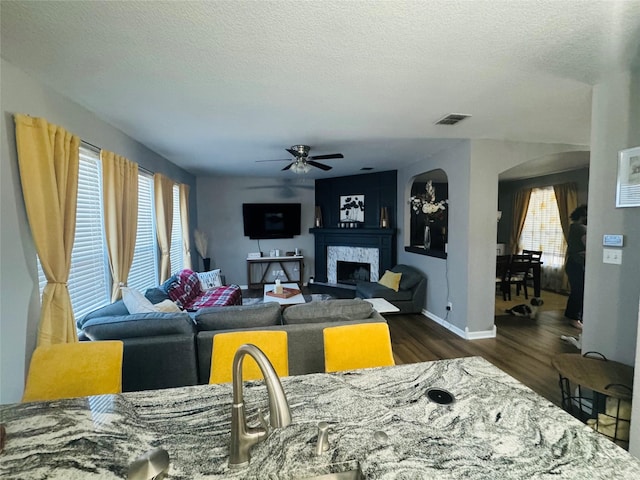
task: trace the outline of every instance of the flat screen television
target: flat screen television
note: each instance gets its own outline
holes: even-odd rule
[[[300,235],[301,227],[301,204],[297,203],[266,203],[262,204],[246,203],[243,206],[243,213],[244,235],[254,239],[268,239],[291,238],[296,235]]]

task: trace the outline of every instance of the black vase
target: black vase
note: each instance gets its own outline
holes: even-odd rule
[[[210,266],[211,260],[210,258],[203,258],[203,261],[204,271],[208,271],[210,270]]]

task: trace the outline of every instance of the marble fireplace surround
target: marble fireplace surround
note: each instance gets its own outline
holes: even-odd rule
[[[327,246],[327,283],[337,284],[337,261],[364,263],[370,265],[370,281],[375,282],[379,280],[379,248],[373,248],[346,246]]]
[[[337,261],[349,261],[369,264],[371,270],[370,281],[378,281],[381,275],[385,270],[390,269],[397,263],[396,252],[395,229],[389,228],[360,228],[356,229],[334,228],[321,228],[309,229],[315,238],[314,244],[315,248],[315,281],[319,283],[337,284]]]

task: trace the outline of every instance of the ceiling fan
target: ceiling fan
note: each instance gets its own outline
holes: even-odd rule
[[[290,169],[296,173],[306,173],[310,171],[312,166],[319,168],[325,171],[332,169],[332,167],[316,161],[317,160],[322,160],[344,158],[343,154],[339,153],[323,155],[309,156],[310,146],[306,145],[293,145],[292,147],[285,150],[296,158],[292,161],[289,159],[267,160],[259,160],[256,162],[279,161],[287,161],[292,162],[281,170],[285,171]]]

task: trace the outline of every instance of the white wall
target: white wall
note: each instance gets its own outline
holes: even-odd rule
[[[288,239],[272,239],[259,241],[260,248],[267,256],[272,248],[292,252],[297,247],[301,249],[304,256],[304,282],[314,273],[314,236],[308,232],[314,221],[315,182],[302,176],[291,181],[273,178],[243,177],[201,177],[197,178],[198,228],[206,232],[209,240],[209,253],[212,259],[212,268],[221,268],[227,283],[247,284],[246,258],[248,253],[259,251],[257,240],[252,240],[244,236],[242,214],[242,203],[301,203],[301,235]]]
[[[188,183],[192,189],[191,201],[192,219],[197,215],[195,204],[195,178],[191,175],[133,140],[79,105],[37,83],[26,74],[6,61],[1,59],[0,97],[2,113],[0,129],[1,134],[0,151],[0,193],[1,197],[0,234],[0,403],[18,402],[22,395],[26,370],[35,344],[40,310],[36,264],[36,255],[25,213],[20,184],[15,141],[14,113],[22,113],[46,118],[49,122],[57,124],[93,144],[125,156],[151,171],[161,172],[181,183]]]
[[[628,365],[636,365],[636,375],[640,366],[636,355],[640,289],[640,207],[630,208],[615,208],[615,198],[618,151],[640,145],[640,72],[612,75],[594,88],[592,110],[591,159],[588,206],[589,210],[584,314],[583,351],[598,351],[610,359],[619,361]],[[606,233],[624,234],[622,265],[603,264],[602,259],[602,236]],[[640,402],[635,400],[633,413],[631,451],[640,458]],[[640,382],[636,381],[634,399],[640,399]]]

